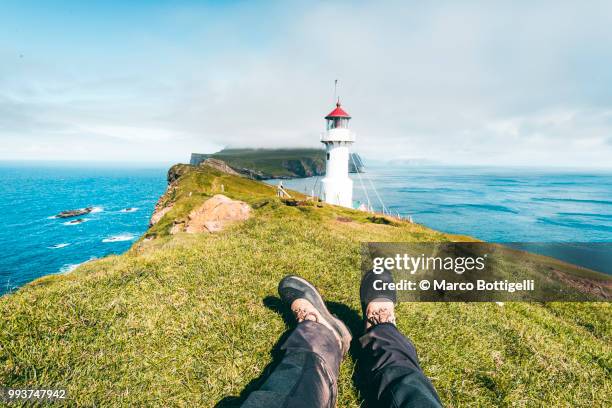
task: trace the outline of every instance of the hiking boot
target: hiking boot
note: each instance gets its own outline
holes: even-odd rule
[[[362,309],[362,313],[366,330],[375,325],[382,323],[387,323],[396,324],[394,310],[394,305],[397,299],[396,292],[381,284],[394,282],[392,274],[386,270],[379,274],[369,271],[363,276],[360,288],[360,300]],[[382,281],[376,285],[380,290],[374,288],[375,281]]]
[[[351,336],[350,331],[344,323],[330,313],[325,304],[321,296],[314,286],[304,279],[296,276],[285,276],[278,285],[278,292],[283,302],[289,306],[294,314],[298,323],[307,320],[318,322],[332,331],[336,338],[343,354],[347,352],[350,346]]]

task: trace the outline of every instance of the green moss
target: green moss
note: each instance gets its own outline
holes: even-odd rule
[[[470,240],[398,221],[393,225],[372,223],[367,214],[335,206],[288,206],[276,197],[274,188],[207,168],[192,168],[183,174],[170,198],[174,208],[150,232],[156,239],[137,242],[129,252],[88,263],[69,274],[44,277],[0,299],[0,385],[16,387],[66,385],[74,406],[213,406],[224,398],[238,396],[251,381],[261,375],[271,358],[271,349],[287,329],[275,298],[278,281],[288,273],[298,274],[315,283],[336,313],[348,321],[354,334],[360,331],[358,292],[361,241],[417,241]],[[495,304],[413,303],[398,305],[398,328],[414,341],[425,369],[447,406],[606,406],[612,389],[610,378],[612,333],[609,303],[506,303],[502,308]],[[253,218],[217,234],[167,235],[169,226],[207,198],[222,191],[228,196],[249,202],[255,209]],[[351,379],[355,362],[349,357],[342,363],[338,407],[358,407],[362,403]]]

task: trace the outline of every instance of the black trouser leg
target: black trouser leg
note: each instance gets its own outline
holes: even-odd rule
[[[361,376],[367,379],[365,394],[370,404],[376,407],[441,407],[441,402],[432,384],[422,371],[419,365],[415,347],[392,323],[385,323],[372,326],[359,340],[362,350],[360,361]]]
[[[252,392],[244,403],[242,407],[265,407],[269,408],[282,407],[304,407],[313,408],[322,407],[329,408],[335,405],[337,393],[337,380],[342,354],[338,341],[331,330],[319,323],[309,321],[305,321],[298,324],[296,328],[281,347],[284,352],[283,358],[258,391]]]

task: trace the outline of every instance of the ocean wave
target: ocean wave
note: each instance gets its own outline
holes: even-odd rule
[[[439,207],[450,208],[470,208],[486,210],[493,211],[509,213],[518,214],[518,211],[508,207],[500,205],[484,204],[440,204]]]
[[[396,192],[405,193],[461,193],[477,195],[482,195],[482,192],[467,189],[440,187],[424,188],[426,187],[416,187],[414,188],[407,187],[403,188],[399,188]]]
[[[50,249],[57,249],[65,247],[70,245],[70,243],[59,243],[61,244],[57,244],[47,247]]]
[[[81,224],[90,220],[89,218],[81,218],[83,219],[79,219],[68,221],[61,224],[68,226],[72,226]]]
[[[612,201],[606,200],[583,199],[565,198],[559,198],[539,197],[535,197],[530,199],[533,201],[548,202],[567,202],[582,203],[595,204],[608,205],[612,205]]]
[[[69,264],[65,264],[60,268],[59,273],[69,273],[73,271],[82,265],[93,260],[98,259],[94,256],[93,256],[86,261],[79,263]]]
[[[125,213],[129,213],[138,211],[140,209],[137,207],[130,207],[121,210],[118,212]]]
[[[109,237],[102,240],[102,242],[107,243],[117,242],[130,241],[136,238],[133,234],[125,233],[126,234],[121,234]]]
[[[612,232],[612,226],[603,225],[599,224],[594,224],[582,222],[571,218],[562,220],[558,220],[545,217],[537,218],[537,222],[545,224],[559,226],[576,229],[585,230],[592,230],[599,231]]]
[[[522,184],[525,182],[523,181],[510,178],[494,178],[490,181],[494,182],[498,182],[506,184]]]
[[[574,181],[570,181],[572,182],[548,182],[540,184],[539,184],[536,186],[543,187],[560,185],[575,185],[578,183]]]
[[[83,263],[78,263],[76,264],[66,264],[61,267],[59,271],[61,273],[69,273],[73,271],[81,265]]]
[[[563,216],[570,216],[592,218],[601,219],[605,220],[612,219],[612,214],[603,214],[593,213],[571,212],[560,212],[556,215]]]

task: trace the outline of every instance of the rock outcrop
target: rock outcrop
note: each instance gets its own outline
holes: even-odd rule
[[[311,158],[306,157],[299,159],[291,159],[283,160],[282,166],[293,174],[298,177],[309,177],[323,175],[325,174],[325,165],[324,161],[320,160],[316,160]]]
[[[176,164],[169,169],[167,175],[168,186],[164,194],[159,198],[149,222],[149,228],[161,220],[164,215],[171,210],[174,204],[172,199],[179,179],[182,175],[189,171],[192,166],[183,164]]]
[[[184,174],[188,172],[192,168],[190,165],[184,164],[176,164],[171,167],[168,171],[167,176],[167,181],[169,185],[169,186],[176,181]]]
[[[228,174],[239,176],[240,174],[230,167],[228,164],[221,160],[212,158],[208,158],[199,165],[202,166],[208,166]]]
[[[200,233],[205,232],[212,233],[222,230],[227,226],[233,223],[246,220],[250,217],[252,209],[247,203],[237,200],[233,200],[226,196],[218,194],[203,203],[202,205],[190,212],[185,222],[177,223],[172,226],[170,233],[175,234],[179,232],[194,233]]]
[[[68,221],[67,224],[72,225],[80,224],[86,221],[84,220],[86,219],[79,218],[79,219]]]
[[[89,213],[94,209],[91,207],[87,207],[85,208],[63,211],[56,215],[57,218],[67,218],[84,215]]]
[[[191,165],[196,166],[200,165],[201,163],[212,156],[212,154],[193,153],[191,154],[190,163]]]
[[[160,206],[158,201],[158,203],[150,219],[149,226],[153,226],[154,225],[161,220],[162,217],[172,209],[173,205],[171,204],[170,204],[166,206]]]
[[[201,206],[189,214],[186,221],[176,220],[171,228],[170,233],[174,234],[180,232],[196,233],[201,232],[215,232],[221,230],[229,223],[247,219],[250,215],[251,207],[243,202],[233,200],[220,194],[212,197]],[[166,192],[161,196],[150,219],[149,227],[158,223],[174,206],[176,190],[180,178],[186,173],[193,170],[197,166],[178,164],[170,168],[167,175],[168,185]],[[231,175],[240,176],[240,174],[234,170],[222,160],[210,158],[204,161],[198,166],[207,166]]]

